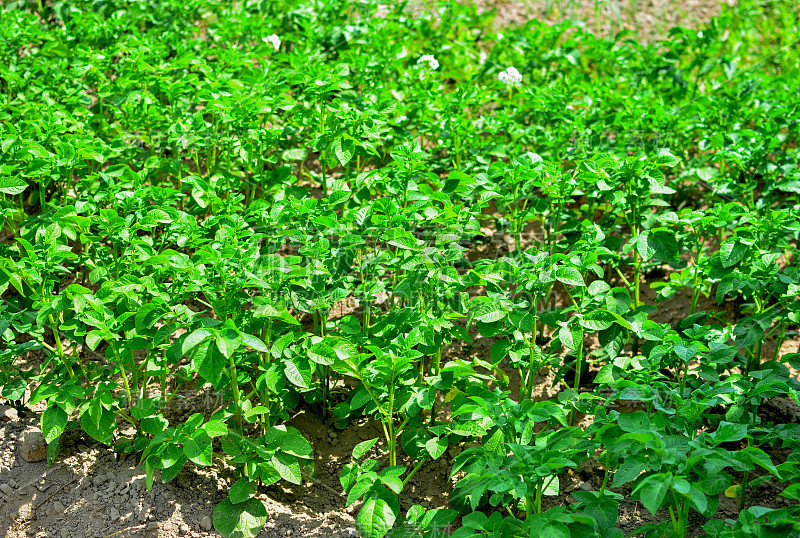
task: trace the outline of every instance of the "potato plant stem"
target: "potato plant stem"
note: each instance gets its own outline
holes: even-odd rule
[[[606,462],[605,466],[603,482],[602,481],[601,487],[599,491],[599,496],[602,497],[606,488],[608,480],[610,473],[610,464],[611,456],[610,452],[606,449]]]
[[[111,344],[112,351],[121,371],[121,375],[123,380],[124,389],[126,394],[126,407],[130,407],[132,405],[132,401],[131,392],[128,380],[126,371],[124,366],[123,361],[118,352],[115,345]]]
[[[425,462],[428,461],[427,458],[424,458],[419,461],[408,475],[403,480],[403,486],[405,486],[408,481],[412,478]]]
[[[59,326],[54,318],[52,313],[48,315],[50,321],[58,355],[60,359],[66,368],[71,379],[75,377],[74,372],[67,360],[59,334]]]
[[[240,434],[242,434],[242,425],[243,427],[240,402],[240,394],[238,384],[238,376],[233,352],[231,353],[229,359],[230,376],[234,402],[235,414],[237,426]]]
[[[583,340],[581,339],[578,346],[578,353],[576,361],[575,383],[574,388],[576,394],[576,398],[579,397],[580,391],[581,374],[583,367]],[[575,414],[576,410],[574,406],[570,414],[570,420],[569,422],[570,426],[574,425]]]

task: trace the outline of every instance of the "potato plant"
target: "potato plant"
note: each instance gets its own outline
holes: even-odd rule
[[[63,432],[76,429],[119,452],[135,455],[151,483],[173,480],[183,468],[228,465],[235,473],[227,498],[214,509],[213,525],[223,536],[250,537],[261,531],[268,515],[258,496],[280,481],[299,485],[313,479],[315,458],[324,458],[291,419],[300,409],[317,415],[331,428],[351,427],[365,417],[376,423],[382,436],[357,444],[339,476],[347,504],[360,503],[356,520],[360,536],[498,536],[623,537],[619,515],[626,503],[640,503],[652,517],[633,533],[650,537],[800,537],[800,427],[763,412],[773,398],[800,405],[800,354],[795,352],[800,321],[800,110],[797,12],[776,3],[743,1],[700,30],[675,28],[663,39],[646,45],[623,34],[603,39],[570,22],[552,26],[536,20],[499,29],[471,3],[441,2],[428,12],[412,12],[406,2],[332,0],[107,2],[9,1],[0,10],[0,397],[21,410],[38,403],[50,463],[58,458]],[[455,446],[449,504],[429,508],[414,504],[407,485],[416,474]],[[170,423],[170,404],[187,387],[220,395],[219,407]],[[569,490],[567,478],[584,467],[601,477],[589,490]],[[719,505],[734,501],[739,519],[722,519]],[[777,494],[790,501],[785,507],[766,502]],[[479,339],[490,352],[470,351]]]

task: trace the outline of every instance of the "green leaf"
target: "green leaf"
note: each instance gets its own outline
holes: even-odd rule
[[[293,456],[306,459],[313,459],[313,449],[311,445],[296,428],[287,427],[287,430],[279,437],[278,442],[280,451]]]
[[[490,301],[479,304],[472,312],[472,318],[484,323],[492,323],[500,320],[504,318],[506,314],[504,310],[494,302]]]
[[[81,426],[88,435],[100,442],[109,445],[113,444],[113,434],[116,428],[116,422],[113,413],[109,410],[102,407],[98,417],[94,418],[90,415],[88,407],[80,416]]]
[[[229,493],[229,498],[232,503],[235,504],[241,503],[255,496],[257,489],[257,484],[249,479],[243,477],[236,481],[231,487]]]
[[[652,429],[650,420],[647,414],[643,410],[630,413],[623,413],[618,416],[618,424],[623,431],[631,433],[649,432]]]
[[[213,514],[214,527],[224,538],[253,538],[260,533],[267,521],[267,510],[259,500],[252,498],[234,505],[227,497],[215,507]]]
[[[210,438],[205,430],[199,429],[194,431],[188,439],[184,441],[183,448],[184,454],[194,463],[201,466],[210,466],[212,463],[213,453],[213,449]]]
[[[666,149],[660,150],[657,158],[656,159],[656,166],[662,166],[673,167],[680,163],[681,159],[673,155],[670,151]]]
[[[779,495],[788,499],[800,501],[800,483],[794,483],[785,488]]]
[[[53,442],[47,444],[47,459],[48,465],[52,465],[57,457],[60,451],[60,438],[56,438]]]
[[[209,421],[202,425],[202,429],[206,432],[209,437],[213,438],[222,436],[227,435],[228,431],[227,426],[223,420],[215,419]]]
[[[560,492],[560,483],[559,479],[557,475],[551,475],[543,478],[544,488],[542,494],[546,496],[558,496]]]
[[[694,486],[691,486],[688,493],[685,495],[689,497],[692,504],[697,511],[702,514],[705,513],[708,507],[708,500],[705,494]]]
[[[349,491],[345,503],[348,506],[355,502],[372,489],[377,479],[377,474],[373,472],[369,472],[361,475]]]
[[[716,431],[710,436],[715,446],[721,443],[728,442],[738,441],[746,437],[748,428],[746,424],[721,421]]]
[[[669,491],[672,480],[672,474],[657,473],[659,474],[647,476],[639,482],[632,493],[632,498],[641,500],[646,509],[654,515],[663,504]]]
[[[302,484],[302,476],[299,463],[298,458],[279,452],[272,457],[271,462],[274,467],[283,479],[291,483],[299,485]]]
[[[165,467],[162,471],[161,477],[163,482],[167,483],[174,479],[180,472],[184,467],[188,459],[185,455],[181,455],[171,466]]]
[[[647,467],[646,462],[640,457],[629,457],[624,460],[614,474],[614,477],[612,487],[617,488],[637,478]]]
[[[282,159],[284,160],[297,161],[301,161],[306,159],[307,153],[306,149],[302,148],[295,148],[286,150],[282,154]]]
[[[352,455],[352,459],[357,461],[361,459],[377,442],[378,438],[365,441],[359,443],[353,448]]]
[[[723,267],[727,268],[737,264],[742,260],[747,251],[747,246],[743,244],[739,238],[730,238],[722,242],[719,251]]]
[[[458,514],[455,510],[449,509],[437,509],[439,508],[425,511],[420,524],[420,530],[435,530],[443,528],[452,523]],[[434,536],[438,533],[432,533],[431,537]],[[409,516],[411,512],[409,509]]]
[[[447,438],[434,437],[430,439],[425,443],[426,451],[428,452],[432,459],[438,459],[444,453],[447,448],[448,444]]]
[[[244,345],[262,353],[268,353],[269,349],[262,340],[252,335],[241,333],[240,335],[241,341]]]
[[[293,361],[286,361],[285,364],[284,373],[289,381],[296,386],[307,390],[310,386],[312,378],[312,372],[311,365],[305,360],[298,357]]]
[[[228,328],[224,328],[216,332],[215,337],[216,346],[225,358],[229,359],[242,343],[242,339],[238,331]]]
[[[675,262],[679,261],[679,248],[674,234],[665,230],[647,230],[638,238],[637,249],[644,262],[654,258],[658,261]]]
[[[352,141],[347,140],[343,140],[340,138],[335,141],[333,147],[334,152],[342,167],[346,166],[348,162],[352,159],[354,153],[353,149],[353,145]]]
[[[579,326],[573,325],[572,327],[568,326],[562,326],[558,332],[559,338],[564,345],[570,349],[577,349],[583,341],[584,334],[582,330]]]
[[[779,478],[780,474],[767,454],[761,449],[754,447],[748,447],[738,451],[735,455],[736,459],[742,461],[746,459],[759,466],[767,470]]]
[[[599,331],[604,330],[611,326],[616,320],[615,315],[608,311],[602,310],[595,310],[587,313],[580,319],[580,323],[583,327],[593,331]]]
[[[199,363],[197,366],[197,372],[202,378],[212,383],[215,389],[219,387],[221,383],[223,374],[226,370],[227,360],[220,352],[217,347],[213,344],[207,345],[205,352],[199,359]]]
[[[575,286],[585,286],[583,278],[578,269],[568,266],[561,266],[556,269],[556,279],[564,284]]]
[[[396,520],[396,516],[387,502],[380,498],[372,497],[365,502],[356,519],[358,529],[361,535],[366,538],[383,538],[393,526]]]
[[[309,358],[315,363],[325,365],[331,365],[337,358],[336,353],[326,342],[322,341],[315,344],[309,349],[308,354]]]
[[[181,355],[185,355],[192,349],[198,345],[204,340],[214,334],[210,329],[200,328],[188,335],[181,344],[181,349],[180,351]]]
[[[12,401],[22,400],[24,396],[27,385],[24,379],[17,377],[19,378],[12,379],[4,385],[3,384],[1,395],[5,398]],[[4,331],[0,331],[1,334]]]
[[[28,185],[25,181],[19,178],[5,176],[7,177],[0,177],[0,193],[2,193],[14,196],[18,195],[24,192]]]
[[[43,435],[47,443],[53,442],[60,436],[67,424],[68,420],[68,415],[61,407],[55,404],[51,404],[43,413],[41,417],[41,427]]]

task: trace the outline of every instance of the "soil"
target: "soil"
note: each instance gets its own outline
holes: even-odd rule
[[[146,491],[145,474],[135,457],[121,457],[109,448],[74,430],[64,433],[59,459],[51,466],[44,461],[26,462],[20,454],[20,439],[25,429],[38,427],[42,408],[34,406],[22,410],[0,409],[0,534],[10,538],[33,537],[200,537],[218,535],[211,527],[212,508],[227,495],[232,476],[222,464],[209,468],[186,467],[176,479],[165,485],[157,477],[151,491]],[[269,516],[261,537],[358,537],[354,518],[360,505],[346,506],[338,476],[356,443],[381,436],[378,425],[366,419],[339,430],[310,410],[302,408],[289,422],[306,436],[315,450],[316,477],[301,486],[274,486],[260,491],[258,497],[266,506]],[[694,27],[720,12],[720,2],[712,0],[618,2],[589,0],[553,0],[541,1],[477,0],[479,9],[497,8],[496,25],[507,25],[538,17],[553,23],[569,17],[584,21],[587,29],[605,35],[627,27],[644,41],[661,38],[670,26],[678,24]],[[441,459],[426,463],[403,492],[404,509],[418,503],[427,508],[446,507],[456,479],[449,476],[453,459],[461,449],[451,447]],[[600,489],[604,468],[595,460],[562,477],[560,496],[545,498],[544,508],[571,503],[571,492],[581,489]],[[213,394],[200,390],[172,402],[168,417],[173,423],[196,411],[208,410]],[[619,525],[626,535],[642,524],[667,519],[665,513],[653,518],[637,501],[627,501],[620,505]],[[444,360],[473,357],[488,358],[494,339],[483,338],[472,330],[473,344],[460,342],[445,349]],[[784,423],[800,421],[800,409],[790,400],[777,398],[764,404],[764,419]],[[691,298],[682,292],[660,305],[656,321],[675,323],[683,317]],[[490,244],[471,248],[469,260],[501,255],[513,250],[513,241],[497,236]],[[552,372],[544,369],[537,374],[534,399],[552,398],[563,387]],[[753,502],[764,506],[781,507],[790,502],[777,495],[781,486],[768,482],[759,488]],[[734,306],[702,298],[698,309],[721,311],[726,315],[735,315]],[[722,497],[718,517],[738,517],[734,500]],[[800,352],[800,338],[785,340],[779,354]],[[341,317],[355,310],[356,303],[338,305],[332,317]],[[520,390],[516,372],[507,367],[513,398]],[[644,301],[655,304],[655,293],[644,285]],[[775,449],[770,455],[779,463],[788,456]],[[765,354],[773,352],[775,342],[766,342]],[[41,361],[41,357],[28,357],[31,362]]]
[[[645,43],[650,43],[666,38],[670,28],[677,26],[695,29],[721,13],[723,3],[734,7],[736,0],[512,0],[476,0],[479,10],[484,12],[495,7],[496,16],[492,23],[496,29],[511,24],[523,24],[532,19],[538,19],[551,24],[570,20],[598,36],[605,37],[626,30],[632,32],[631,37]]]

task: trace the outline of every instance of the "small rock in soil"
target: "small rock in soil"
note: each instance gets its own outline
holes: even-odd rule
[[[112,507],[110,510],[109,515],[110,513],[110,519],[113,521],[118,521],[120,518],[120,513],[118,509]]]
[[[0,420],[7,422],[17,422],[19,419],[18,413],[15,408],[3,405],[4,406],[0,406]]]
[[[22,434],[19,446],[20,454],[25,461],[30,462],[36,462],[45,460],[47,456],[47,446],[41,431],[37,428],[29,427]]]
[[[210,517],[207,515],[200,520],[199,525],[201,529],[207,531],[211,530],[212,526],[212,522]]]
[[[9,484],[3,483],[4,484],[0,484],[0,491],[6,495],[12,495],[13,493],[13,489]]]
[[[65,509],[64,505],[59,501],[55,501],[51,509],[51,515],[59,515],[64,513]]]
[[[150,505],[144,504],[146,505],[143,505],[142,509],[138,517],[138,522],[142,523],[146,521],[148,517],[148,513],[150,509]]]

